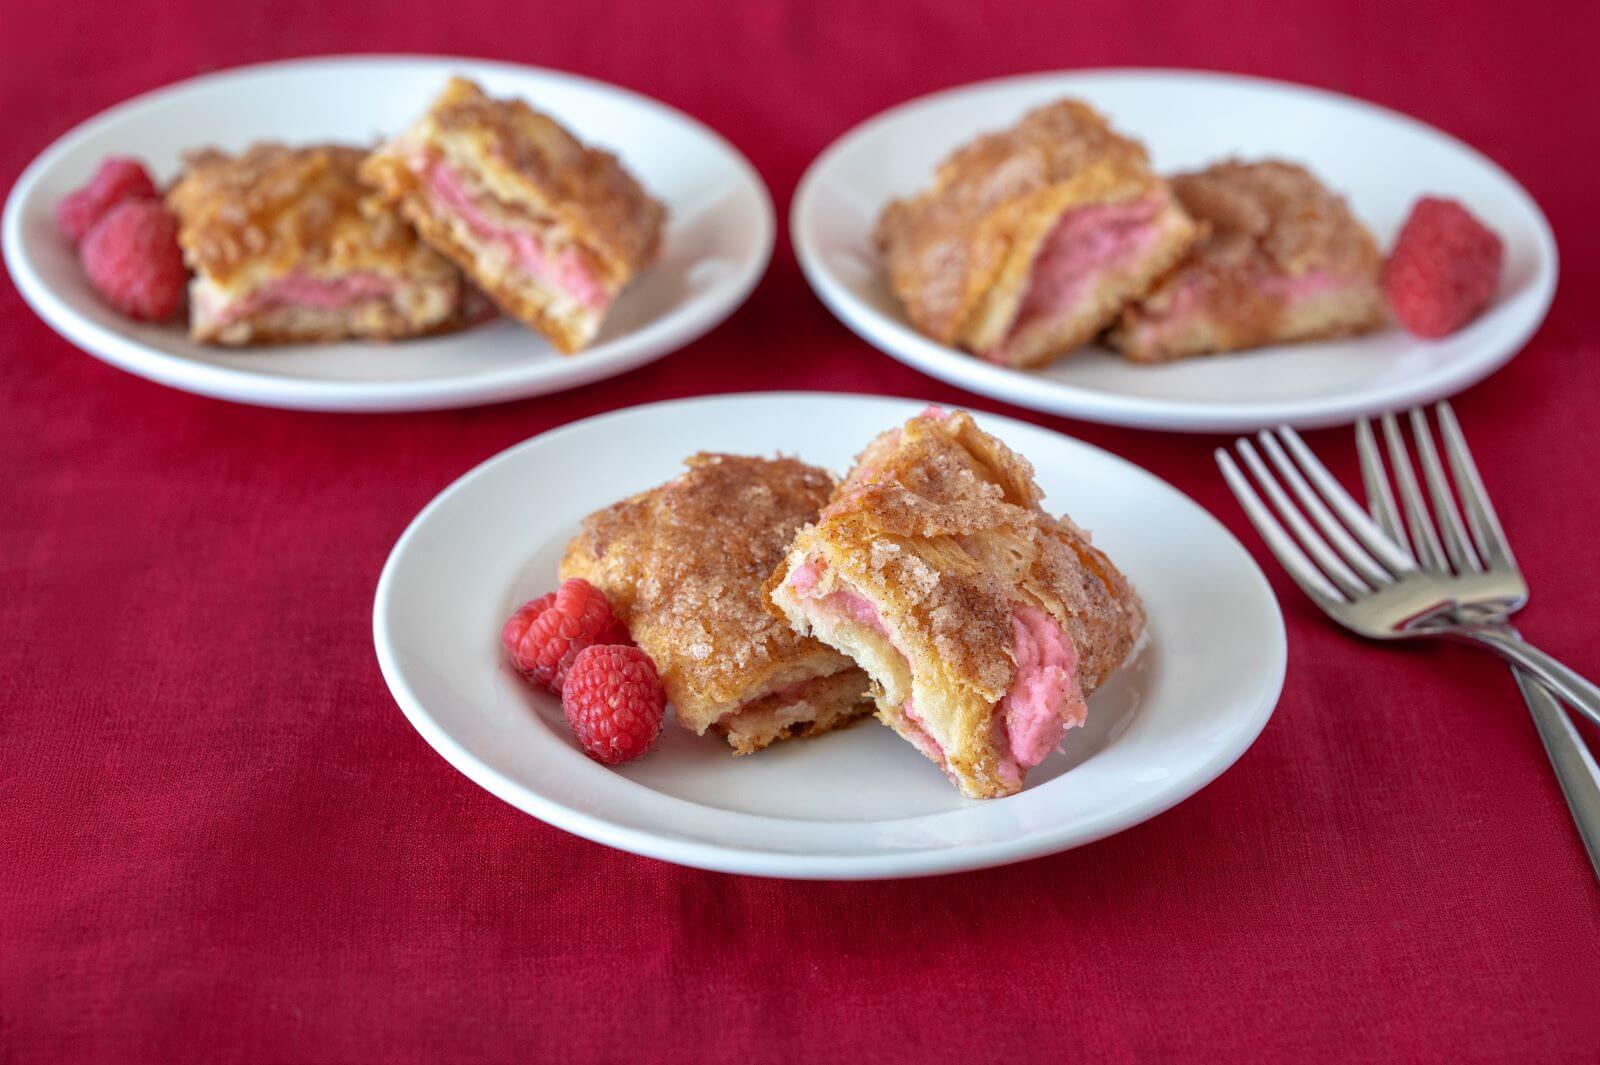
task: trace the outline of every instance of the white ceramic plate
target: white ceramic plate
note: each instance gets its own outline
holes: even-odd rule
[[[618,374],[669,353],[709,331],[739,306],[764,271],[772,249],[774,222],[769,194],[748,161],[717,133],[676,110],[628,91],[573,75],[502,63],[438,57],[328,57],[249,67],[196,78],[123,103],[73,130],[40,155],[17,182],[6,205],[3,228],[4,259],[21,293],[47,323],[85,351],[133,373],[190,392],[262,405],[323,410],[400,410],[445,408],[514,399],[566,389]],[[256,140],[370,142],[402,129],[423,111],[451,74],[476,78],[491,94],[523,97],[571,126],[583,139],[610,149],[671,212],[660,259],[622,295],[593,347],[576,357],[561,356],[538,335],[507,319],[452,335],[384,345],[348,343],[232,351],[191,343],[179,326],[144,326],[121,318],[98,300],[52,220],[55,202],[86,181],[104,155],[140,156],[163,182],[177,173],[183,151],[211,144],[238,151]]]
[[[1031,409],[1107,423],[1183,431],[1238,431],[1285,422],[1306,428],[1348,422],[1362,415],[1435,399],[1467,387],[1509,360],[1542,321],[1556,287],[1557,253],[1547,221],[1528,194],[1491,160],[1459,141],[1406,116],[1348,97],[1292,84],[1202,72],[1123,70],[1044,74],[984,83],[940,93],[899,106],[855,128],[821,154],[804,176],[794,200],[790,226],[799,261],[817,294],[852,330],[890,355],[940,380]],[[1010,125],[1029,108],[1064,96],[1080,97],[1108,115],[1117,128],[1142,140],[1163,173],[1196,168],[1229,156],[1299,160],[1345,197],[1387,248],[1415,198],[1428,192],[1459,198],[1501,235],[1507,250],[1502,290],[1492,308],[1464,330],[1442,341],[1420,341],[1397,328],[1360,338],[1298,345],[1151,367],[1129,364],[1104,349],[1090,348],[1039,372],[994,366],[927,339],[910,328],[886,284],[870,233],[886,202],[924,187],[946,153],[981,132]]]
[[[552,824],[604,844],[682,864],[732,872],[806,878],[878,878],[938,873],[1000,864],[1084,844],[1145,820],[1192,794],[1231,765],[1261,731],[1277,700],[1285,670],[1285,638],[1278,607],[1264,577],[1238,542],[1201,508],[1161,480],[1103,451],[1026,423],[985,414],[978,420],[1035,462],[1050,505],[1084,524],[1141,591],[1149,614],[1149,640],[1133,662],[1092,696],[1089,725],[1070,734],[1064,750],[1030,773],[1023,793],[990,802],[963,799],[933,764],[875,720],[736,760],[719,740],[695,737],[670,721],[656,750],[620,770],[602,767],[579,752],[555,698],[531,690],[502,659],[497,637],[504,618],[521,603],[556,586],[558,559],[585,514],[676,475],[681,458],[697,450],[791,454],[842,472],[865,441],[925,406],[901,399],[814,394],[714,396],[638,407],[579,422],[520,444],[470,471],[425,508],[398,541],[379,579],[373,633],[383,675],[414,727],[453,765],[496,796]]]

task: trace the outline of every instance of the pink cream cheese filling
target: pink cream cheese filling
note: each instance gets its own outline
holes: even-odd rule
[[[506,227],[485,214],[456,171],[440,160],[425,165],[425,176],[431,193],[442,203],[459,216],[480,239],[506,247],[519,267],[564,292],[590,310],[603,310],[611,300],[609,294],[577,252],[570,250],[550,253],[537,235],[529,231]]]
[[[1278,275],[1263,279],[1260,286],[1263,290],[1292,304],[1315,298],[1319,298],[1347,285],[1351,279],[1341,277],[1333,271],[1317,270],[1296,276]]]
[[[1012,621],[1016,670],[1011,689],[999,704],[1012,757],[1024,768],[1037,765],[1060,744],[1067,728],[1083,725],[1088,709],[1076,681],[1077,653],[1062,628],[1049,614],[1033,606],[1018,605],[1013,608]]]
[[[1032,324],[1067,314],[1074,310],[1088,285],[1099,275],[1127,264],[1155,244],[1161,230],[1155,223],[1164,203],[1158,193],[1122,202],[1092,205],[1067,211],[1045,239],[1035,257],[1028,288],[1005,343],[983,355],[989,360],[1006,363],[1008,342]]]
[[[1088,709],[1076,681],[1077,653],[1066,633],[1046,611],[1017,603],[1012,613],[1014,673],[1011,689],[998,705],[998,723],[1003,729],[1001,774],[1010,784],[1019,784],[1025,769],[1039,764],[1060,744],[1067,729],[1084,724]],[[812,595],[825,573],[824,563],[809,560],[793,570],[788,583],[801,597],[814,598],[822,609],[876,631],[893,641],[875,606],[861,594],[841,587],[820,598]],[[910,739],[926,756],[944,766],[945,754],[916,712],[909,696],[899,709],[917,729]]]
[[[220,324],[227,324],[268,309],[291,306],[330,310],[337,310],[355,303],[392,296],[400,286],[396,280],[373,274],[353,274],[333,279],[321,279],[297,273],[288,275],[256,290],[246,297],[223,307]]]
[[[1146,304],[1137,327],[1152,331],[1156,337],[1166,337],[1182,330],[1192,316],[1207,310],[1207,298],[1213,290],[1205,278],[1188,277],[1175,283],[1161,310],[1152,310]],[[1332,271],[1315,270],[1296,276],[1275,274],[1262,277],[1255,283],[1258,292],[1282,301],[1285,308],[1290,310],[1307,301],[1321,298],[1351,285],[1353,281]]]

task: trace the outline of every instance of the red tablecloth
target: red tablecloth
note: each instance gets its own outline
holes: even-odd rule
[[[607,1060],[1286,1060],[1595,1061],[1600,1054],[1600,896],[1510,674],[1468,650],[1382,650],[1336,633],[1274,572],[1290,630],[1291,672],[1281,705],[1257,745],[1215,785],[1157,820],[1082,850],[984,873],[908,882],[806,885],[695,872],[608,850],[541,824],[474,787],[425,746],[390,700],[374,661],[367,619],[381,561],[409,518],[456,475],[504,447],[566,421],[642,401],[715,391],[804,387],[909,394],[1017,415],[1078,435],[1146,466],[1206,504],[1262,555],[1217,477],[1207,438],[1123,431],[1014,411],[927,380],[855,340],[808,292],[783,242],[751,302],[707,339],[625,378],[554,397],[477,410],[397,416],[316,415],[246,408],[169,391],[104,366],[53,335],[5,284],[0,291],[0,1062]],[[1283,77],[1348,91],[1412,113],[1474,143],[1519,177],[1550,214],[1565,274],[1548,322],[1522,356],[1457,404],[1536,593],[1524,630],[1592,674],[1600,671],[1596,370],[1600,332],[1594,5],[1349,2],[982,4],[634,3],[288,3],[260,7],[12,3],[0,21],[0,181],[73,124],[130,95],[204,70],[292,55],[374,49],[474,54],[570,69],[644,91],[702,117],[740,145],[768,180],[782,215],[806,161],[849,125],[920,92],[1012,71],[1119,64],[1203,66]]]

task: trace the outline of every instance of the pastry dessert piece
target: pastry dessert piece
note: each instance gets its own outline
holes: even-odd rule
[[[1382,258],[1376,241],[1341,199],[1300,166],[1278,161],[1247,163],[1230,161],[1172,179],[1172,187],[1188,213],[1207,230],[1182,263],[1142,300],[1126,309],[1108,341],[1131,361],[1154,362],[1278,343],[1358,333],[1381,327],[1386,319],[1380,284]]]
[[[561,579],[581,576],[603,592],[635,641],[654,659],[679,723],[700,735],[713,728],[741,755],[780,740],[823,733],[871,712],[867,678],[849,659],[815,640],[796,635],[767,605],[764,585],[798,529],[815,518],[835,487],[830,474],[792,459],[699,454],[686,459],[687,472],[663,485],[588,516],[560,566]]]
[[[190,331],[195,340],[230,345],[369,338],[388,339],[443,331],[462,326],[463,278],[452,264],[419,241],[412,227],[372,197],[355,176],[366,153],[358,148],[335,145],[295,148],[265,142],[234,157],[212,149],[189,155],[185,172],[166,198],[179,223],[179,242],[194,277],[190,285]]]
[[[869,672],[880,718],[942,768],[964,794],[978,799],[1019,791],[1027,769],[1040,763],[1071,727],[1084,723],[1088,695],[1128,657],[1143,627],[1143,608],[1128,582],[1071,521],[1044,513],[1030,464],[976,426],[970,415],[933,409],[872,441],[817,522],[801,531],[769,585],[772,600],[797,629],[847,653]]]
[[[1035,366],[1051,362],[1093,338],[1185,252],[1196,232],[1164,181],[1151,172],[1144,147],[1112,130],[1101,115],[1079,101],[1063,100],[1031,112],[1011,129],[983,136],[952,154],[940,167],[932,187],[911,198],[891,203],[880,218],[876,239],[886,259],[890,284],[916,328],[934,339],[1009,366]]]
[[[416,225],[426,241],[458,263],[501,308],[547,336],[565,353],[577,352],[593,339],[616,296],[657,254],[665,211],[609,153],[585,147],[558,123],[519,100],[491,100],[476,84],[456,77],[415,125],[373,154],[362,174]]]

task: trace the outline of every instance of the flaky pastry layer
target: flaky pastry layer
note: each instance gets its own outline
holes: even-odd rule
[[[866,695],[869,680],[860,669],[850,668],[811,680],[751,701],[732,713],[723,716],[713,727],[733,747],[736,754],[753,753],[781,740],[813,737],[838,729],[872,713],[874,704]]]

